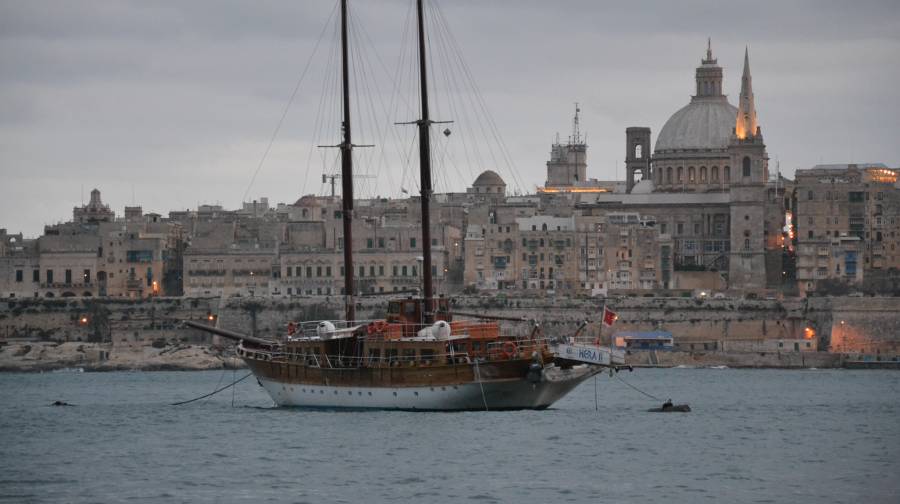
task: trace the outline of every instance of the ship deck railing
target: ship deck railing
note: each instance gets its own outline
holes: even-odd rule
[[[480,357],[473,357],[467,352],[458,352],[442,354],[434,354],[429,357],[396,355],[397,356],[370,356],[324,355],[311,353],[305,354],[281,352],[268,352],[271,361],[278,362],[303,362],[306,366],[335,369],[378,368],[390,368],[415,366],[444,365],[470,363]]]
[[[294,326],[293,332],[287,332],[280,338],[284,341],[324,339],[319,332],[319,326],[323,321],[334,325],[334,334],[346,334],[348,330],[356,328],[368,328],[380,323],[384,323],[384,319],[364,319],[355,321],[351,323],[344,320],[324,320],[297,322],[291,322]],[[498,337],[502,339],[530,339],[534,329],[530,321],[512,321],[499,326]],[[414,323],[401,323],[393,322],[389,324],[393,328],[400,327],[402,334],[418,334],[418,330],[429,327]],[[468,337],[471,333],[470,328],[465,326],[459,330],[451,333],[451,339]],[[415,339],[417,336],[404,336],[403,339]],[[373,338],[377,335],[370,333]]]

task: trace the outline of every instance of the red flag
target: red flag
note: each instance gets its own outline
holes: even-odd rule
[[[617,314],[604,306],[603,317],[603,321],[604,325],[608,326],[612,326],[618,318]]]

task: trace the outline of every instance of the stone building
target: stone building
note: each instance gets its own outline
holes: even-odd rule
[[[89,204],[73,208],[73,222],[85,224],[87,223],[108,222],[115,220],[115,213],[106,205],[102,203],[100,191],[96,188],[91,191]]]
[[[521,260],[519,264],[521,289],[529,290],[573,292],[578,286],[575,222],[573,217],[560,217],[544,215],[537,215],[532,217],[517,219],[519,232]]]
[[[863,280],[856,274],[874,278],[900,269],[900,188],[897,170],[892,170],[881,164],[845,164],[841,165],[818,165],[810,169],[798,170],[795,175],[795,188],[796,212],[793,221],[796,244],[798,289],[802,292],[814,291],[816,282],[823,279],[844,280],[851,284],[858,284]],[[837,253],[845,265],[840,269],[824,264],[826,252],[831,259]]]

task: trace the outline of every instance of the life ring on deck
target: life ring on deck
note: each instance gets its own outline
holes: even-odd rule
[[[289,322],[287,326],[287,334],[290,335],[294,335],[296,331],[296,326],[294,322]]]
[[[501,349],[501,355],[503,358],[508,360],[513,358],[517,355],[518,351],[516,346],[514,342],[507,341],[502,344]]]

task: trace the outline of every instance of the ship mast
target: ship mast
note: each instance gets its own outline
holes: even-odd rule
[[[343,139],[340,145],[341,159],[342,207],[343,239],[345,312],[345,318],[349,323],[355,319],[354,284],[352,250],[353,182],[352,149],[350,113],[349,86],[347,18],[347,0],[341,0],[341,26],[343,117],[342,125]]]
[[[421,197],[421,216],[423,261],[422,265],[424,312],[424,322],[429,325],[433,320],[433,295],[430,220],[430,201],[432,193],[431,170],[430,128],[432,122],[429,117],[424,27],[423,0],[417,0],[420,88],[421,110],[421,119],[417,121],[419,132],[420,175]]]

